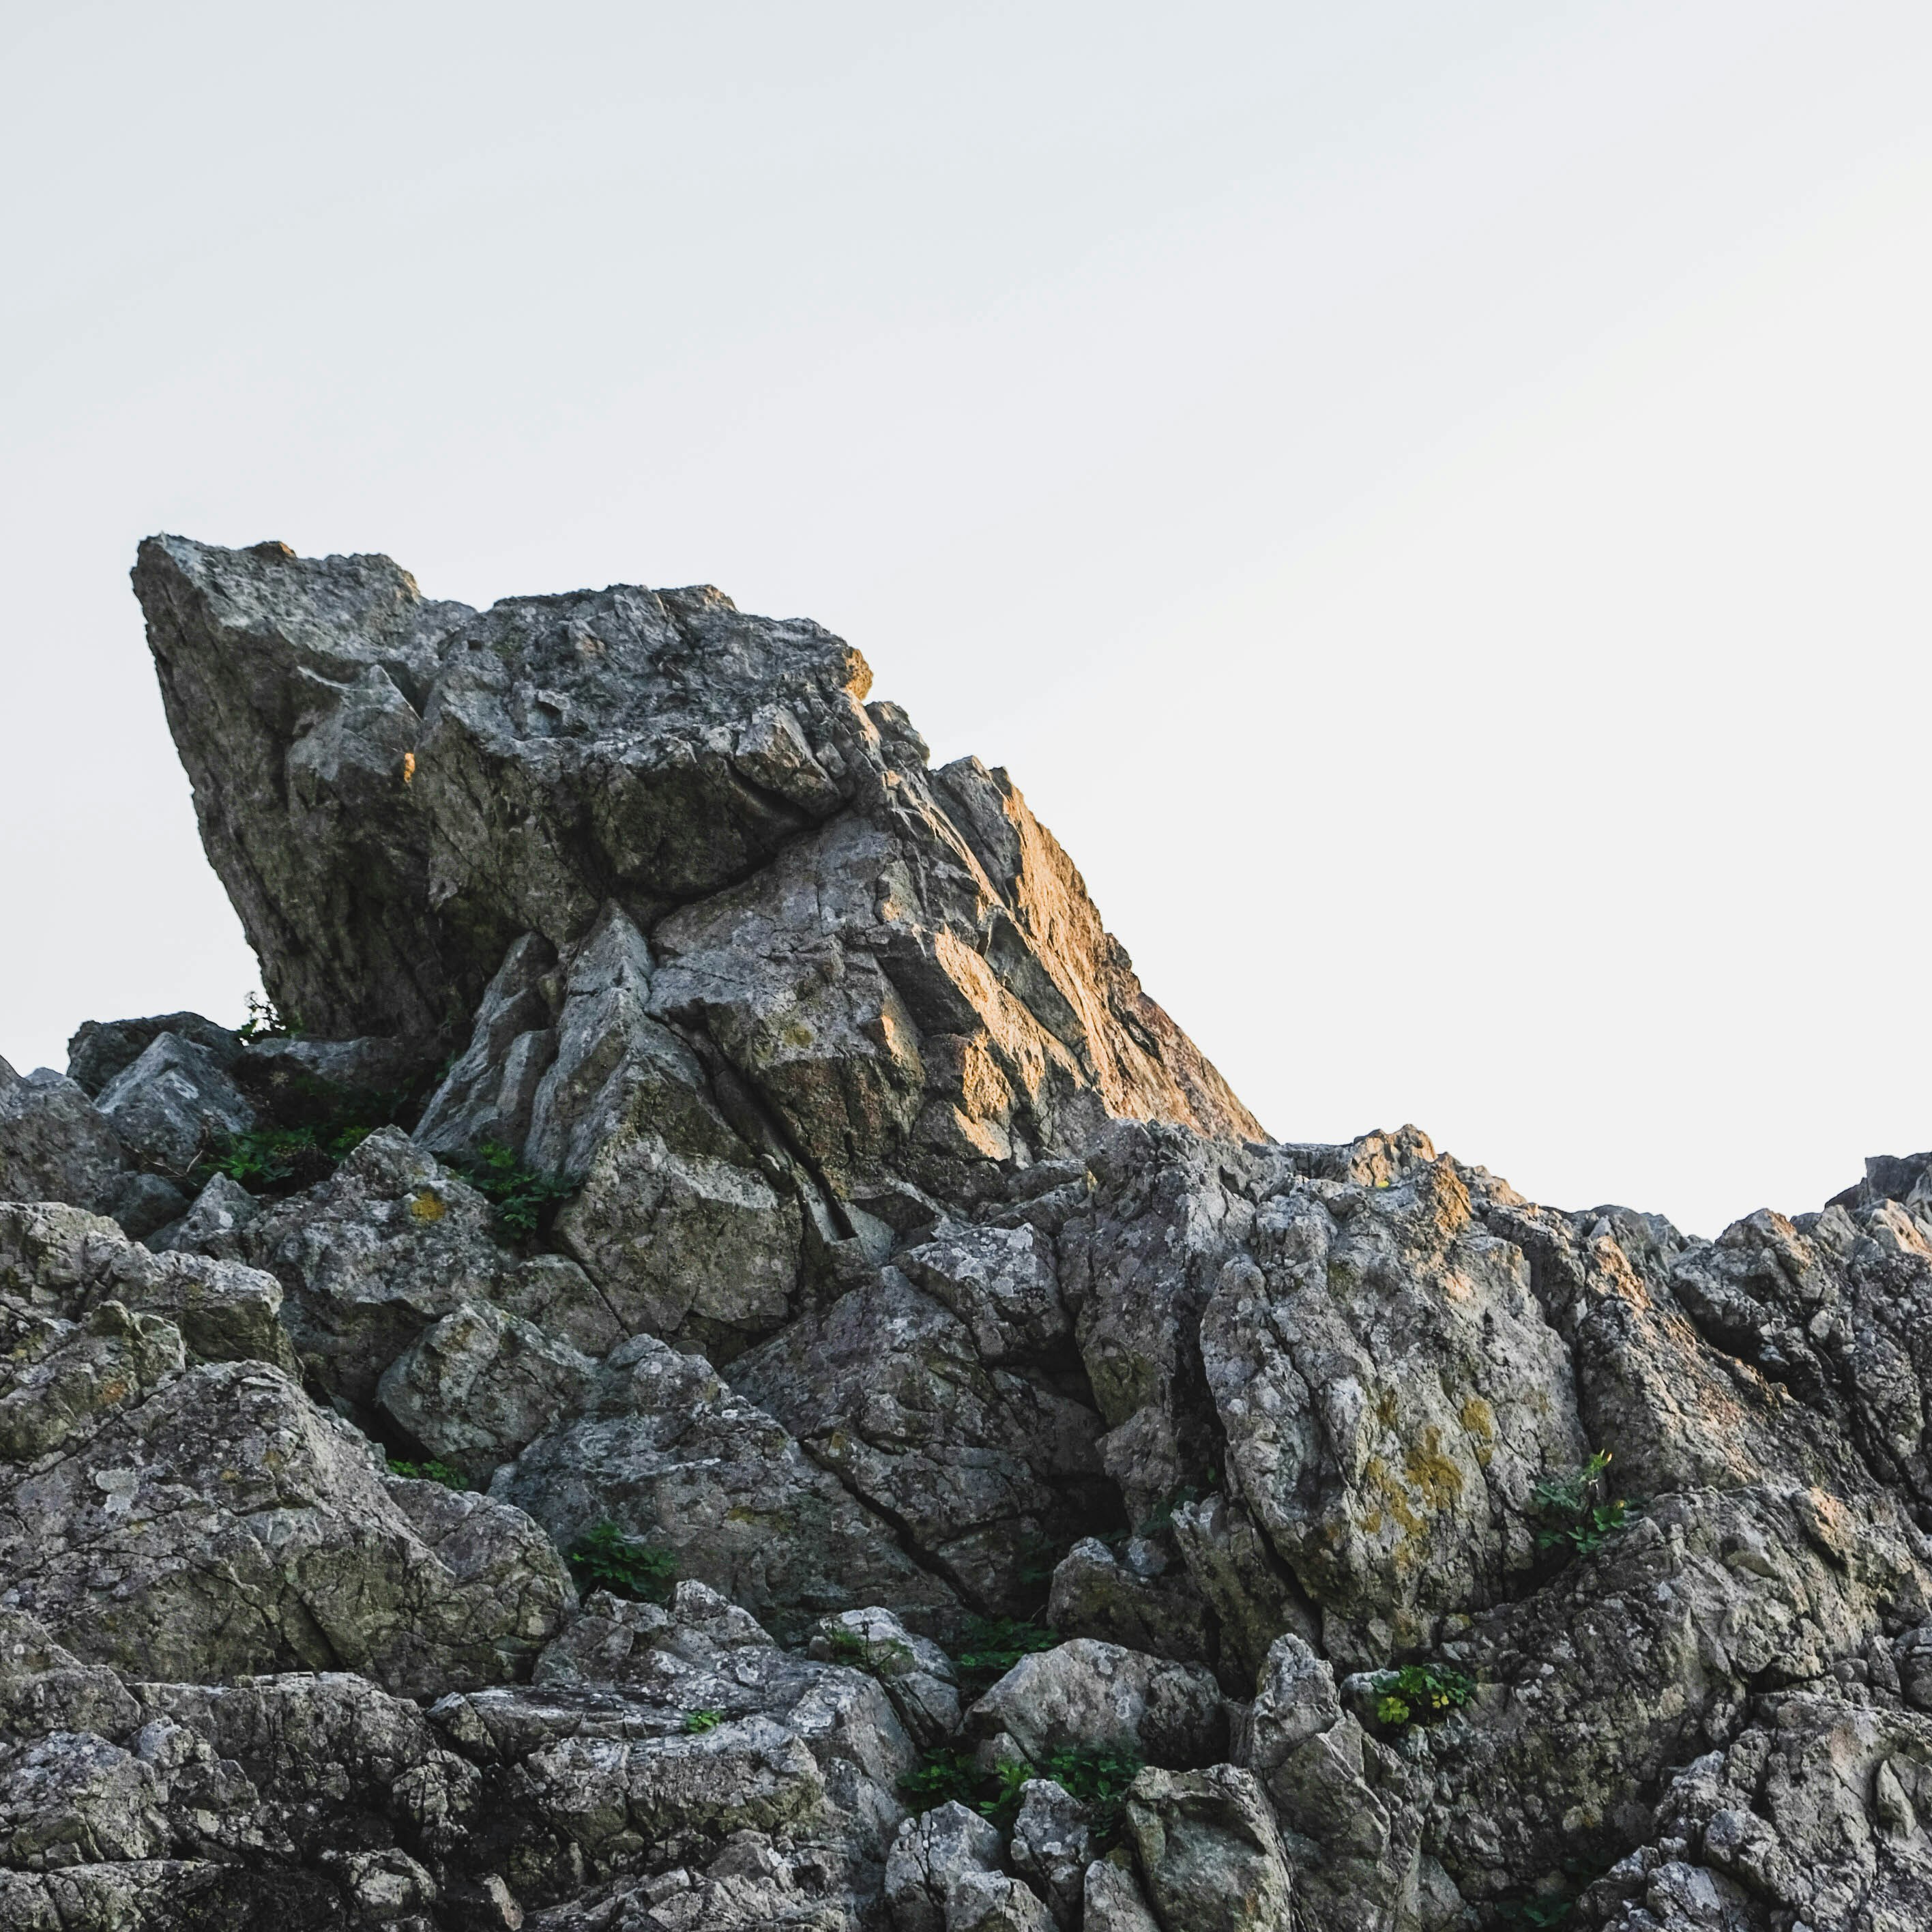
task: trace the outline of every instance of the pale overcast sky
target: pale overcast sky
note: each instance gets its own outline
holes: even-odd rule
[[[1006,764],[1069,848],[1146,981],[1279,1137],[1330,1139],[1406,1120],[1559,1206],[1622,1200],[1707,1233],[1761,1205],[1815,1208],[1874,1152],[1932,1147],[1932,1050],[1917,1010],[1932,932],[1924,885],[1932,366],[1932,8],[1751,0],[1558,4],[0,4],[0,1054],[56,1066],[78,1022],[190,1006],[235,1021],[258,976],[197,842],[125,578],[143,533],[394,554],[432,595],[471,601],[610,582],[716,582],[748,610],[816,616],[857,644],[935,749]]]

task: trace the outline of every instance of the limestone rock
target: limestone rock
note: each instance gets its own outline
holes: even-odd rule
[[[1932,1912],[1932,1862],[1928,1859],[1926,1819],[1932,1804],[1932,1726],[1922,1717],[1852,1700],[1838,1688],[1768,1697],[1727,1749],[1703,1755],[1676,1777],[1658,1809],[1654,1839],[1622,1861],[1585,1898],[1594,1922],[1628,1932],[1648,1927],[1750,1928],[1782,1922],[1827,1928],[1913,1926]]]
[[[908,1526],[920,1548],[969,1596],[1011,1612],[1026,1608],[1028,1556],[1060,1546],[1104,1507],[1105,1495],[1095,1444],[1100,1424],[1090,1409],[1056,1390],[1044,1377],[982,1365],[967,1324],[889,1267],[820,1313],[809,1316],[731,1365],[734,1384],[782,1420],[818,1462],[836,1472],[869,1505]]]
[[[222,1136],[243,1133],[255,1124],[256,1113],[214,1053],[178,1034],[158,1033],[136,1060],[110,1080],[99,1094],[97,1106],[130,1154],[142,1163],[176,1178],[186,1176],[200,1154]]]
[[[998,1874],[1001,1854],[1000,1836],[990,1822],[962,1804],[950,1801],[901,1825],[886,1864],[884,1884],[896,1932],[946,1932],[952,1897],[968,1877]]]
[[[0,1205],[0,1300],[38,1316],[77,1319],[110,1302],[168,1319],[192,1354],[208,1360],[257,1360],[293,1369],[289,1339],[279,1320],[282,1292],[273,1277],[242,1264],[180,1253],[157,1255],[126,1238],[119,1228],[106,1220],[64,1205]]]
[[[1529,1269],[1518,1251],[1482,1226],[1460,1177],[1438,1161],[1384,1189],[1301,1182],[1269,1199],[1255,1220],[1252,1256],[1229,1262],[1201,1322],[1202,1355],[1227,1442],[1227,1469],[1254,1518],[1322,1609],[1329,1649],[1364,1664],[1432,1640],[1436,1613],[1492,1600],[1538,1561],[1530,1507],[1538,1479],[1582,1464],[1590,1448],[1572,1400],[1568,1350],[1532,1294]]]
[[[74,1082],[44,1068],[23,1077],[0,1059],[0,1200],[68,1202],[84,1208],[98,1208],[109,1198],[123,1167],[123,1150],[112,1127]]]
[[[237,1034],[197,1013],[183,1012],[107,1022],[85,1022],[69,1040],[68,1076],[91,1096],[97,1096],[114,1078],[135,1061],[158,1035],[170,1034],[204,1050],[225,1070],[231,1068],[242,1049]]]
[[[556,1257],[525,1259],[503,1248],[494,1238],[492,1209],[482,1197],[392,1127],[369,1135],[322,1186],[270,1206],[244,1232],[250,1259],[274,1273],[286,1289],[286,1322],[305,1366],[331,1392],[366,1408],[374,1405],[381,1376],[424,1330],[446,1316],[487,1302],[508,1313],[544,1321],[567,1343],[614,1334],[610,1312],[578,1270]],[[560,1303],[580,1311],[574,1319],[560,1323],[553,1312]]]
[[[484,1302],[458,1308],[428,1328],[385,1370],[376,1388],[376,1405],[436,1457],[480,1481],[578,1405],[596,1376],[596,1363],[532,1324]]]
[[[964,1874],[950,1894],[946,1920],[946,1932],[1052,1932],[1055,1922],[1035,1893],[1021,1881],[1001,1873],[975,1871]]]
[[[1130,1864],[1109,1859],[1097,1860],[1089,1864],[1084,1877],[1082,1932],[1161,1932],[1135,1879]]]
[[[1009,1857],[1014,1870],[1028,1882],[1045,1902],[1061,1932],[1075,1932],[1079,1924],[1085,1889],[1085,1876],[1094,1850],[1087,1808],[1052,1779],[1033,1779],[1024,1784],[1009,1846]]]
[[[856,652],[814,625],[745,617],[716,590],[610,590],[502,602],[484,614],[428,601],[387,558],[298,559],[279,544],[235,552],[164,536],[143,544],[134,574],[170,720],[193,783],[204,842],[262,960],[270,992],[313,1034],[424,1036],[467,1022],[520,934],[574,947],[614,896],[673,962],[658,1012],[703,1017],[718,1047],[836,1185],[895,1200],[932,1180],[970,1186],[976,1172],[1060,1144],[1070,1151],[1106,1113],[1144,1113],[1251,1136],[1259,1130],[1211,1068],[1141,989],[1066,859],[1005,777],[968,760],[928,773],[922,745],[895,706],[863,705],[870,674]]]
[[[146,1241],[152,1251],[192,1253],[226,1260],[240,1259],[244,1250],[241,1232],[258,1217],[262,1210],[256,1198],[226,1173],[217,1173],[205,1184],[186,1215]]]
[[[570,1593],[554,1552],[528,1519],[480,1497],[458,1497],[434,1484],[386,1484],[355,1432],[309,1404],[279,1372],[256,1364],[218,1364],[170,1375],[164,1359],[132,1405],[113,1414],[55,1467],[28,1478],[15,1466],[0,1523],[0,1570],[10,1581],[0,1603],[38,1617],[81,1657],[193,1678],[299,1666],[351,1664],[406,1692],[458,1681],[488,1682],[513,1673],[554,1628]]]
[[[874,1606],[840,1611],[820,1620],[809,1645],[810,1654],[824,1660],[843,1662],[864,1670],[881,1683],[906,1730],[916,1744],[934,1745],[958,1730],[962,1712],[956,1670],[944,1652],[930,1639],[911,1632],[890,1611]]]
[[[1044,1767],[1056,1750],[1069,1748],[1112,1750],[1162,1766],[1182,1768],[1214,1762],[1226,1750],[1226,1730],[1220,1693],[1212,1676],[1198,1666],[1177,1664],[1090,1640],[1078,1639],[1023,1658],[975,1704],[968,1717],[971,1734],[987,1738],[1004,1731],[1034,1764]]]
[[[1298,1912],[1308,1932],[1411,1932],[1420,1922],[1421,1840],[1430,1786],[1427,1777],[1342,1710],[1330,1666],[1298,1637],[1286,1634],[1271,1648],[1249,1721],[1246,1760],[1268,1792],[1295,1868]]]
[[[565,1549],[602,1522],[671,1551],[682,1574],[711,1585],[788,1637],[826,1611],[878,1602],[916,1623],[949,1616],[952,1593],[909,1561],[886,1526],[853,1501],[833,1478],[812,1464],[776,1420],[730,1390],[702,1359],[680,1354],[649,1336],[636,1336],[606,1359],[578,1414],[548,1431],[492,1480],[491,1494],[530,1511]]]
[[[1127,1825],[1150,1904],[1165,1932],[1292,1932],[1294,1879],[1264,1796],[1251,1774],[1224,1763],[1204,1770],[1178,1773],[1149,1768],[1138,1777],[1126,1801]]]
[[[1048,1626],[1070,1636],[1084,1636],[1184,1661],[1208,1661],[1210,1634],[1208,1606],[1186,1570],[1169,1562],[1157,1546],[1137,1538],[1124,1560],[1097,1538],[1078,1540],[1054,1570],[1046,1617]]]

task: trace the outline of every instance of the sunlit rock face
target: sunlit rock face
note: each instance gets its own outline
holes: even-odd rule
[[[203,834],[295,1039],[176,1013],[84,1026],[67,1072],[1,1071],[0,1257],[0,1919],[36,1927],[856,1932],[1458,1932],[1555,1922],[1627,1932],[1900,1932],[1932,1924],[1932,1156],[1887,1158],[1820,1212],[1756,1214],[1708,1242],[1632,1210],[1540,1208],[1409,1127],[1334,1146],[1273,1142],[1137,982],[1064,855],[1004,775],[965,759],[940,770],[850,647],[812,624],[746,617],[716,591],[618,588],[469,608],[426,600],[394,563],[152,539],[134,578]]]

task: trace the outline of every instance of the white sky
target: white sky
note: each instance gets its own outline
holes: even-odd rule
[[[124,575],[145,532],[394,554],[432,594],[470,601],[609,582],[716,582],[748,610],[817,616],[860,647],[934,747],[1006,764],[1071,850],[1145,980],[1278,1136],[1330,1138],[1406,1120],[1558,1205],[1624,1200],[1706,1233],[1758,1206],[1816,1207],[1873,1152],[1932,1146],[1932,1048],[1917,1012],[1932,930],[1922,880],[1932,409],[1932,8],[1751,0],[1214,4],[248,5],[0,4],[0,1054],[58,1066],[79,1021],[190,1006],[235,1020],[257,974],[196,837]]]

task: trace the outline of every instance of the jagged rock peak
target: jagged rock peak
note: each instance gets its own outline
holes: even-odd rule
[[[234,550],[160,536],[142,543],[134,573],[172,730],[193,783],[201,833],[283,1010],[321,1036],[460,1034],[514,944],[529,933],[567,955],[614,907],[646,935],[654,961],[682,967],[676,994],[688,1016],[708,1016],[728,1058],[809,1069],[820,1027],[849,1022],[875,1039],[877,1139],[911,1134],[928,1100],[941,1102],[924,1136],[968,1158],[1009,1158],[1016,1114],[1024,1155],[1077,1139],[1106,1113],[1175,1121],[1210,1133],[1259,1137],[1259,1125],[1138,982],[1066,856],[1005,776],[969,759],[930,770],[923,742],[896,705],[865,703],[872,677],[859,652],[812,622],[749,617],[711,587],[655,591],[634,586],[502,601],[484,611],[424,598],[410,575],[383,556],[302,559],[278,542]]]

